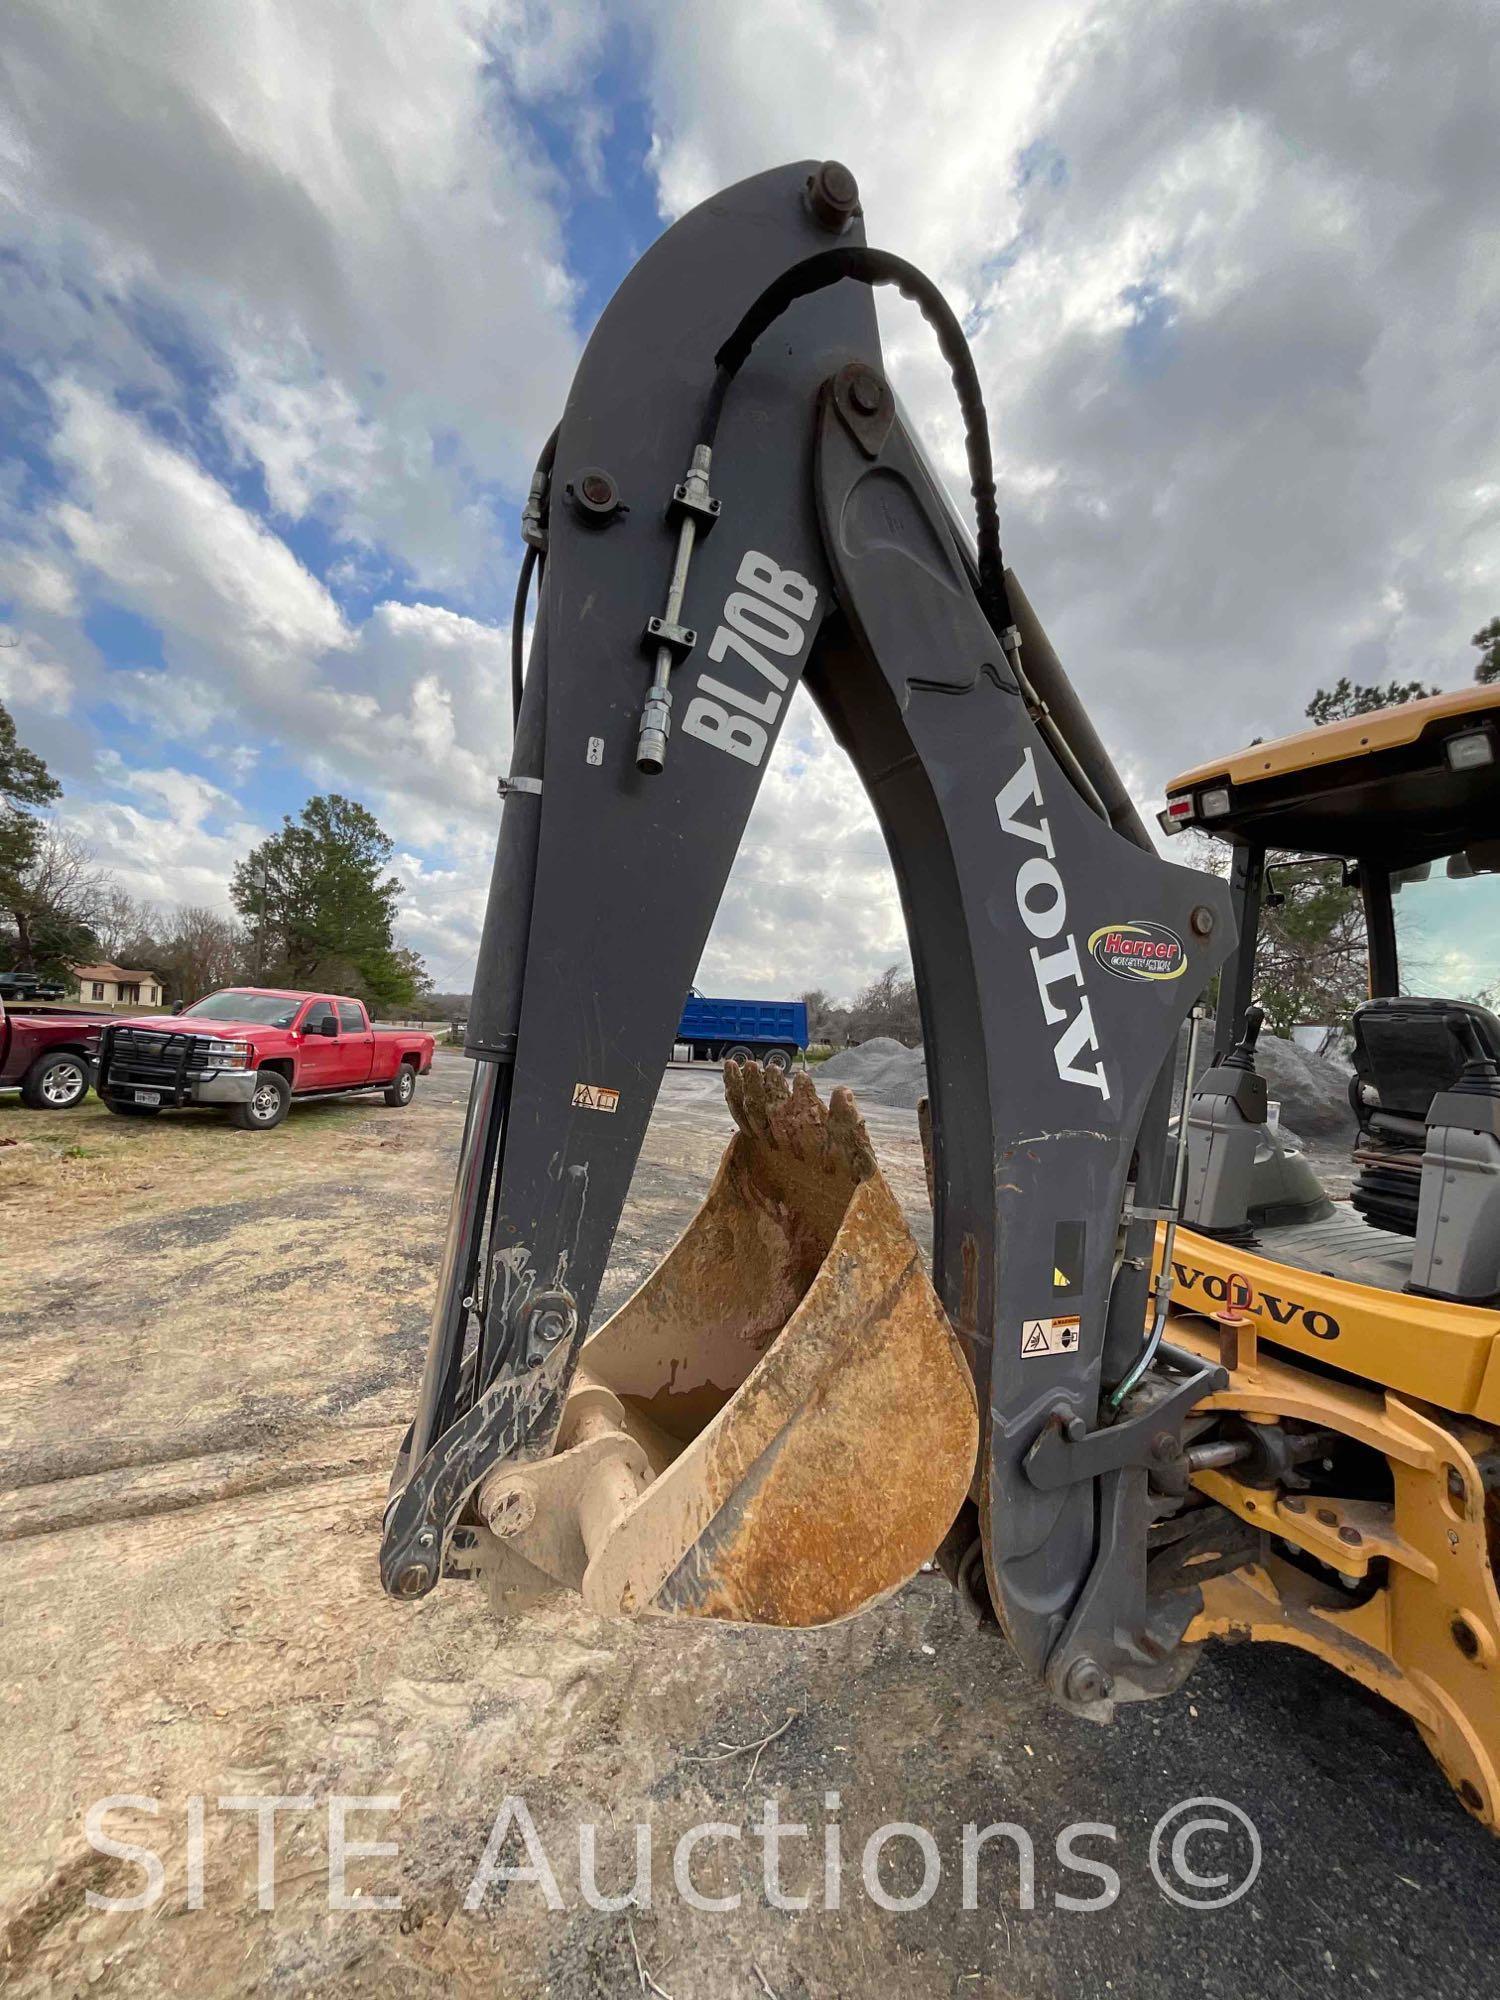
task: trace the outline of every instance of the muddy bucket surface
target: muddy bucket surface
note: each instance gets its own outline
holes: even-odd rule
[[[725,1093],[737,1127],[704,1204],[678,1243],[638,1292],[585,1345],[552,1460],[496,1470],[479,1495],[479,1509],[509,1557],[579,1589],[593,1608],[793,1626],[821,1625],[850,1615],[900,1586],[938,1546],[968,1490],[977,1451],[977,1407],[967,1366],[847,1089],[823,1105],[807,1076],[728,1064]]]

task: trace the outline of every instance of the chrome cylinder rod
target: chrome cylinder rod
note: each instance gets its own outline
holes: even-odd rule
[[[447,1232],[443,1248],[423,1376],[407,1462],[408,1475],[415,1470],[449,1420],[476,1275],[499,1134],[509,1088],[511,1065],[477,1060],[474,1067]]]

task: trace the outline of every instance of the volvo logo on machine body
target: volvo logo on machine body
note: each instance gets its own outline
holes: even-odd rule
[[[1199,1292],[1213,1306],[1227,1306],[1268,1322],[1275,1327],[1291,1327],[1321,1341],[1335,1341],[1341,1336],[1341,1322],[1330,1313],[1254,1286],[1238,1273],[1227,1277],[1195,1268],[1174,1259],[1173,1276],[1184,1292]]]
[[[1004,832],[1041,850],[1021,861],[1014,884],[1018,911],[1030,936],[1053,948],[1030,947],[1030,958],[1045,1020],[1049,1027],[1062,1029],[1054,1041],[1054,1061],[1059,1079],[1094,1090],[1107,1102],[1111,1094],[1084,980],[1076,936],[1067,927],[1067,894],[1056,860],[1055,847],[1047,814],[1038,810],[1034,822],[1021,816],[1030,808],[1043,806],[1043,792],[1030,746],[1023,751],[1021,764],[996,797],[997,816]],[[1100,1058],[1092,1064],[1081,1060],[1087,1050]]]

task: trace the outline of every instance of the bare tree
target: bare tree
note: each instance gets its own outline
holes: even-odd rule
[[[837,1004],[824,989],[810,989],[799,996],[807,1011],[810,1043],[841,1046],[848,1040],[849,1010]]]
[[[848,1039],[859,1043],[876,1036],[887,1036],[915,1048],[921,1041],[920,1016],[914,979],[897,964],[893,964],[867,986],[855,999],[849,1011]]]
[[[73,961],[97,949],[96,924],[106,889],[105,878],[84,842],[52,820],[39,822],[27,859],[5,881],[5,912],[12,930],[11,950],[19,966],[60,973]]]
[[[159,933],[161,920],[155,905],[132,896],[114,879],[106,876],[94,922],[100,952],[103,959],[125,966],[143,964],[142,955]]]
[[[157,906],[133,896],[106,873],[100,879],[93,924],[101,956],[130,969],[153,971],[162,979],[166,1000],[189,1002],[218,987],[235,983],[250,971],[246,934],[232,919],[210,908],[192,905]]]
[[[248,956],[247,940],[241,928],[231,920],[204,906],[178,906],[164,921],[160,930],[155,967],[164,977],[169,999],[189,1002],[245,976]]]

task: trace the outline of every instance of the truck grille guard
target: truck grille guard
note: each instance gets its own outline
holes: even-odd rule
[[[157,1031],[110,1026],[104,1029],[100,1043],[98,1076],[104,1087],[125,1090],[138,1088],[156,1090],[178,1107],[187,1101],[188,1080],[204,1073],[212,1066],[204,1039],[185,1030]]]

